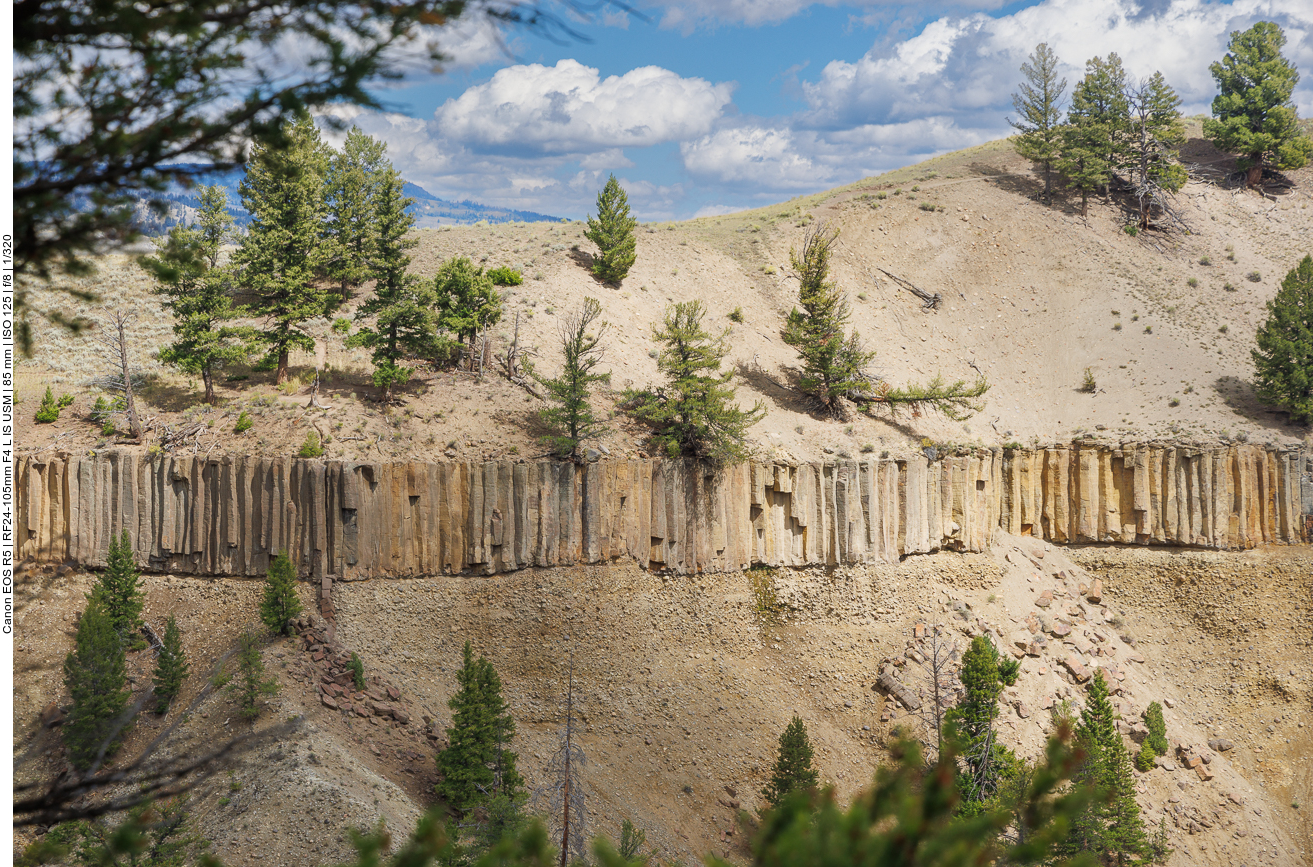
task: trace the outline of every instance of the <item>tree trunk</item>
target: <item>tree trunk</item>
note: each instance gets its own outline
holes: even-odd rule
[[[139,443],[143,437],[143,431],[136,412],[135,399],[130,376],[126,346],[125,323],[127,317],[120,313],[116,318],[118,344],[125,394],[126,413],[128,418],[131,436]]]
[[[289,352],[285,349],[279,352],[277,365],[276,384],[280,385],[284,383],[288,380]]]
[[[1088,217],[1088,204],[1089,192],[1082,190],[1082,217]]]
[[[213,373],[207,364],[201,371],[203,380],[205,393],[204,400],[207,404],[215,404],[216,400],[213,383]]]
[[[1263,168],[1262,153],[1249,155],[1252,165],[1247,169],[1246,184],[1247,188],[1251,189],[1259,185],[1261,181]]]

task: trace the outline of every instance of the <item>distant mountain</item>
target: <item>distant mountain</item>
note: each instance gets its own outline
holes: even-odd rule
[[[416,201],[407,210],[415,217],[417,226],[426,227],[456,224],[523,222],[559,222],[562,218],[535,212],[487,205],[467,200],[453,202],[436,197],[416,184],[404,182],[403,193]],[[196,188],[186,189],[178,186],[158,197],[169,204],[167,216],[154,213],[143,200],[137,208],[136,220],[147,235],[161,235],[174,225],[189,219],[199,203]],[[251,218],[241,202],[238,187],[245,175],[245,170],[239,168],[223,171],[198,172],[195,176],[197,185],[219,185],[228,192],[229,210],[238,226],[247,226]]]

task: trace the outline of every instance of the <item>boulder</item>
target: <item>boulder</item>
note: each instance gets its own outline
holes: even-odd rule
[[[1101,601],[1103,593],[1103,584],[1101,579],[1095,578],[1086,596],[1088,601],[1098,605]]]
[[[321,703],[328,708],[336,710],[339,709],[339,704],[334,698],[326,693],[320,695]]]
[[[1090,671],[1075,654],[1068,654],[1063,663],[1067,669],[1077,681],[1082,683],[1090,679],[1091,675]]]
[[[1234,743],[1230,739],[1219,737],[1208,740],[1208,744],[1211,749],[1217,752],[1225,752],[1234,748]]]

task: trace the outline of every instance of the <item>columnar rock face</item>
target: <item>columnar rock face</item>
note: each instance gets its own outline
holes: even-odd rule
[[[305,577],[357,578],[469,572],[491,574],[528,567],[597,563],[628,556],[646,567],[681,572],[739,570],[755,564],[798,566],[888,561],[941,548],[982,552],[998,529],[1062,543],[1168,544],[1224,549],[1307,542],[1313,517],[1313,463],[1307,453],[1242,446],[1214,449],[1131,445],[1115,448],[1076,445],[1032,451],[997,449],[963,457],[789,465],[749,462],[719,469],[693,461],[622,460],[579,465],[552,462],[370,463],[234,456],[145,458],[126,451],[85,457],[21,458],[17,464],[18,524],[15,543],[19,560],[104,565],[110,536],[128,529],[139,561],[152,570],[213,575],[262,575],[274,554],[287,549]]]

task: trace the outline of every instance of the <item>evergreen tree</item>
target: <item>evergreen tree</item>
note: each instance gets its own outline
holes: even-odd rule
[[[1158,756],[1165,756],[1169,751],[1169,745],[1166,735],[1166,726],[1161,705],[1156,700],[1150,704],[1145,713],[1145,717],[1148,734],[1145,741]]]
[[[1267,302],[1268,320],[1258,329],[1256,337],[1257,348],[1251,352],[1256,371],[1257,392],[1264,400],[1284,407],[1297,423],[1313,424],[1313,256],[1305,256],[1298,266],[1287,274],[1274,298]]]
[[[1040,43],[1020,69],[1027,79],[1012,96],[1013,105],[1019,116],[1019,120],[1009,119],[1009,124],[1022,133],[1014,140],[1014,148],[1019,155],[1043,166],[1045,178],[1045,198],[1051,196],[1051,172],[1062,151],[1062,126],[1060,104],[1067,85],[1066,78],[1059,79],[1057,71],[1059,60],[1046,43]]]
[[[376,279],[370,270],[378,238],[378,230],[375,225],[378,196],[387,170],[391,168],[385,157],[386,145],[353,126],[348,132],[341,151],[333,153],[327,163],[325,181],[325,199],[327,218],[324,227],[326,274],[338,286],[342,301],[349,300],[354,290],[370,279]],[[413,201],[400,197],[399,186],[395,196],[401,200],[403,208]]]
[[[167,621],[162,643],[163,647],[159,654],[153,675],[154,693],[157,700],[156,713],[161,714],[166,713],[172,700],[177,697],[189,672],[189,667],[182,644],[180,632],[175,617],[171,615]]]
[[[796,714],[780,737],[777,759],[770,779],[761,795],[771,807],[777,807],[789,792],[804,791],[814,788],[818,782],[818,773],[812,766],[813,753],[803,721]]]
[[[636,260],[636,237],[634,232],[638,221],[631,217],[626,195],[613,174],[598,195],[596,218],[590,217],[584,235],[598,247],[599,253],[592,265],[592,272],[604,281],[618,283],[625,278]]]
[[[540,418],[553,432],[544,439],[557,455],[577,457],[581,444],[602,434],[606,429],[594,413],[589,403],[590,384],[607,379],[609,375],[592,372],[603,360],[601,338],[608,326],[603,322],[592,334],[590,330],[602,312],[601,304],[594,298],[585,298],[583,306],[560,324],[559,331],[564,359],[562,371],[556,379],[532,374],[546,389],[548,399],[558,405],[541,411]]]
[[[1106,60],[1096,57],[1087,62],[1085,75],[1074,89],[1068,115],[1068,126],[1064,131],[1060,168],[1069,184],[1082,193],[1082,213],[1088,213],[1088,195],[1096,189],[1107,189],[1115,172],[1129,159],[1129,105],[1126,94],[1126,75],[1119,56],[1111,52]]]
[[[111,534],[106,568],[99,577],[89,596],[91,600],[99,600],[121,641],[130,649],[141,649],[145,644],[139,633],[142,626],[141,616],[144,605],[144,599],[140,586],[140,571],[136,565],[128,532],[125,528],[119,537]]]
[[[1187,179],[1187,172],[1176,160],[1177,150],[1186,139],[1179,109],[1182,100],[1168,84],[1160,72],[1156,72],[1147,81],[1127,91],[1130,120],[1130,162],[1128,167],[1139,206],[1141,229],[1147,229],[1153,206],[1164,207],[1163,193],[1174,193],[1183,187]]]
[[[255,144],[239,192],[252,219],[233,260],[241,286],[254,297],[250,312],[266,321],[259,338],[269,351],[266,360],[277,364],[277,384],[287,381],[289,353],[293,350],[314,352],[314,340],[305,327],[307,320],[331,314],[342,298],[320,279],[327,263],[326,248],[321,239],[326,213],[323,176],[327,165],[327,151],[309,114],[303,114],[286,130],[287,146],[279,148]]]
[[[475,660],[470,642],[466,641],[463,651],[463,666],[457,674],[458,690],[448,703],[453,712],[452,727],[447,730],[448,746],[438,754],[437,761],[443,777],[437,787],[437,793],[458,810],[467,812],[491,796],[502,795],[514,802],[522,798],[523,780],[515,769],[517,754],[505,748],[515,734],[514,721],[502,696],[500,680],[491,664],[482,656]]]
[[[834,282],[828,280],[830,255],[839,232],[824,223],[805,234],[800,257],[791,247],[790,262],[800,281],[799,300],[802,310],[795,308],[789,314],[783,337],[786,343],[798,349],[803,365],[800,385],[802,390],[816,399],[827,413],[842,414],[840,398],[853,394],[866,394],[873,387],[864,369],[876,353],[863,350],[857,331],[847,336],[844,330],[850,315],[847,297]]]
[[[244,719],[251,721],[258,717],[260,712],[259,700],[261,696],[275,694],[279,688],[277,680],[272,678],[267,679],[263,677],[265,669],[262,657],[260,636],[253,630],[248,628],[243,630],[239,637],[236,677],[232,685],[239,698],[239,714]]]
[[[419,242],[408,236],[415,219],[405,210],[414,200],[402,195],[403,182],[399,174],[384,159],[375,179],[373,238],[363,272],[374,284],[374,293],[358,308],[357,322],[372,316],[374,325],[361,327],[348,341],[348,346],[363,346],[371,349],[374,366],[373,383],[384,391],[384,399],[390,399],[394,386],[407,382],[413,370],[400,364],[406,359],[432,357],[437,345],[438,296],[431,282],[407,273],[410,257],[405,253]]]
[[[440,329],[456,334],[461,341],[469,344],[471,366],[473,370],[475,342],[481,330],[500,321],[502,313],[502,298],[495,288],[491,278],[464,256],[445,261],[439,268],[433,284],[437,297],[438,317],[437,324]]]
[[[227,210],[227,198],[222,186],[201,187],[197,217],[193,226],[173,226],[166,239],[157,242],[157,256],[140,258],[140,265],[158,281],[154,292],[165,297],[164,304],[174,315],[175,342],[160,349],[160,360],[185,372],[202,376],[206,403],[215,403],[214,372],[226,365],[247,358],[254,329],[226,324],[246,311],[232,302],[230,274],[227,269],[218,267],[219,248],[231,233],[233,219]]]
[[[72,765],[84,771],[98,762],[101,755],[110,756],[118,749],[127,721],[130,693],[126,686],[126,664],[123,644],[101,596],[94,593],[79,622],[73,651],[67,655],[64,665],[64,683],[72,698],[72,707],[62,727],[62,733]]]
[[[273,633],[291,635],[291,621],[303,610],[296,589],[296,570],[287,553],[283,552],[276,556],[268,568],[264,593],[260,607],[260,619]]]
[[[746,453],[745,442],[747,429],[765,416],[765,406],[758,402],[747,412],[734,405],[733,369],[720,373],[720,363],[728,351],[727,330],[713,338],[701,325],[705,310],[700,300],[673,304],[667,308],[662,325],[654,328],[653,337],[662,346],[657,368],[667,376],[667,386],[653,390],[626,392],[626,400],[630,413],[656,427],[655,440],[670,457],[685,453],[718,461],[740,460]]]
[[[1106,682],[1101,669],[1097,669],[1088,689],[1085,707],[1076,728],[1077,743],[1085,758],[1073,778],[1075,785],[1091,787],[1101,795],[1073,819],[1068,836],[1060,850],[1066,855],[1086,851],[1097,853],[1107,862],[1119,865],[1135,863],[1138,857],[1147,854],[1148,842],[1135,798],[1129,756],[1121,736],[1117,731]]]
[[[961,782],[964,813],[973,814],[984,808],[984,803],[995,796],[1002,782],[1016,771],[1018,763],[1010,750],[996,741],[994,725],[999,713],[998,699],[1002,691],[999,654],[988,636],[978,635],[963,656],[959,676],[964,688],[964,695],[960,703],[946,713],[945,720],[955,728],[965,766],[965,775]]]
[[[1296,68],[1281,52],[1286,40],[1283,30],[1274,22],[1260,21],[1245,31],[1232,31],[1227,53],[1221,61],[1212,63],[1209,69],[1220,90],[1212,105],[1213,118],[1203,121],[1203,134],[1221,151],[1238,154],[1237,167],[1247,171],[1246,182],[1251,188],[1261,181],[1263,168],[1269,164],[1278,169],[1295,169],[1305,165],[1313,153],[1313,139],[1300,130],[1296,108],[1291,97],[1299,78]]]

